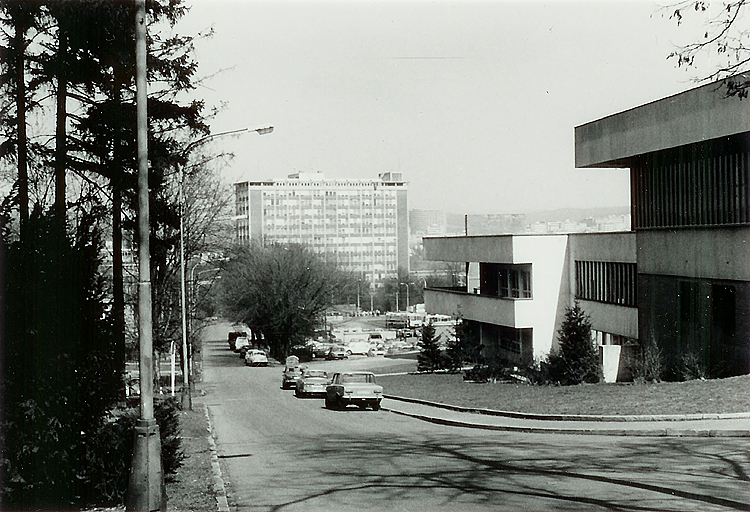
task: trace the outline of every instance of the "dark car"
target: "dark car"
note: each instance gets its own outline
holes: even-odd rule
[[[302,375],[302,371],[304,367],[300,366],[286,366],[283,372],[281,389],[291,389],[296,388],[297,381]]]
[[[312,353],[313,358],[326,358],[331,347],[331,344],[317,342],[313,344]]]
[[[326,356],[327,361],[328,360],[345,359],[349,357],[348,356],[346,347],[339,345],[334,345],[330,347],[330,348]]]

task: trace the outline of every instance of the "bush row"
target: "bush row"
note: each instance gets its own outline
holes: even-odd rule
[[[87,432],[70,432],[70,425],[61,422],[46,401],[27,400],[4,417],[2,424],[2,509],[19,510],[45,508],[60,509],[64,503],[70,507],[122,505],[126,498],[134,441],[134,432],[140,409],[132,404],[123,404],[110,411],[99,424]],[[181,465],[185,455],[180,448],[179,411],[177,400],[169,398],[155,400],[155,417],[160,429],[163,471],[166,479],[173,476]]]

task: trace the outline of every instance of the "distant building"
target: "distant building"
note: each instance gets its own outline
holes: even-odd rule
[[[284,180],[247,181],[235,183],[236,219],[236,233],[239,243],[249,243],[253,240],[261,244],[278,243],[298,243],[308,245],[316,252],[345,269],[359,273],[369,282],[377,282],[388,276],[396,276],[399,267],[409,271],[409,234],[407,192],[408,184],[403,179],[401,173],[383,173],[378,180],[356,180],[326,179],[322,173],[294,173]]]
[[[466,223],[465,229],[467,229],[469,235],[486,235],[509,234],[520,234],[524,232],[525,228],[525,214],[468,214],[465,219]]]
[[[426,210],[414,209],[409,211],[410,234],[415,235],[423,235],[440,236],[446,234],[447,223],[445,210]]]

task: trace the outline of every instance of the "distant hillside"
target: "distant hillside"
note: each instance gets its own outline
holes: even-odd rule
[[[597,218],[606,217],[612,215],[625,215],[630,214],[630,207],[625,206],[621,207],[578,208],[567,208],[545,211],[526,213],[526,224],[530,224],[542,221],[566,221],[564,220],[579,221],[590,217]]]
[[[545,221],[549,222],[556,221],[564,221],[568,220],[578,222],[590,217],[597,218],[607,217],[611,215],[628,215],[631,209],[627,206],[619,207],[573,208],[565,208],[553,210],[533,212],[522,214],[499,214],[469,215],[469,234],[490,234],[488,228],[493,224],[498,227],[497,234],[522,232],[525,226],[538,222]],[[465,229],[465,215],[447,212],[446,216],[447,226],[447,233],[454,234],[463,234]],[[480,223],[480,217],[485,217],[485,221]]]

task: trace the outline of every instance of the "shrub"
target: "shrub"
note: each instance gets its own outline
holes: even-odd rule
[[[162,460],[163,469],[165,477],[168,478],[174,475],[182,465],[185,455],[181,448],[181,442],[179,422],[179,414],[180,408],[176,398],[169,397],[155,402],[155,408],[154,415],[160,429]]]
[[[506,381],[522,382],[530,384],[541,384],[547,382],[543,376],[544,368],[540,364],[536,364],[528,366],[519,366],[506,359],[498,355],[494,355],[486,360],[482,360],[473,367],[465,371],[464,380],[477,382]]]
[[[703,380],[709,378],[709,373],[700,355],[694,352],[687,352],[682,355],[680,361],[680,378],[685,381],[698,379]]]
[[[632,364],[631,371],[634,381],[639,383],[648,382],[661,382],[664,371],[664,366],[662,352],[653,338],[648,344],[642,345],[640,350]]]
[[[95,429],[88,432],[78,432],[73,442],[60,443],[71,438],[68,427],[49,414],[46,404],[28,400],[19,409],[22,418],[6,418],[2,426],[3,442],[12,441],[11,447],[4,444],[2,461],[3,479],[3,503],[5,507],[59,509],[64,505],[95,505],[102,506],[123,504],[126,497],[133,449],[135,426],[140,413],[137,407],[120,406],[110,411]],[[166,479],[173,476],[184,461],[179,428],[179,409],[176,399],[155,400],[155,417],[160,429],[163,471]],[[40,429],[39,424],[47,428]]]

